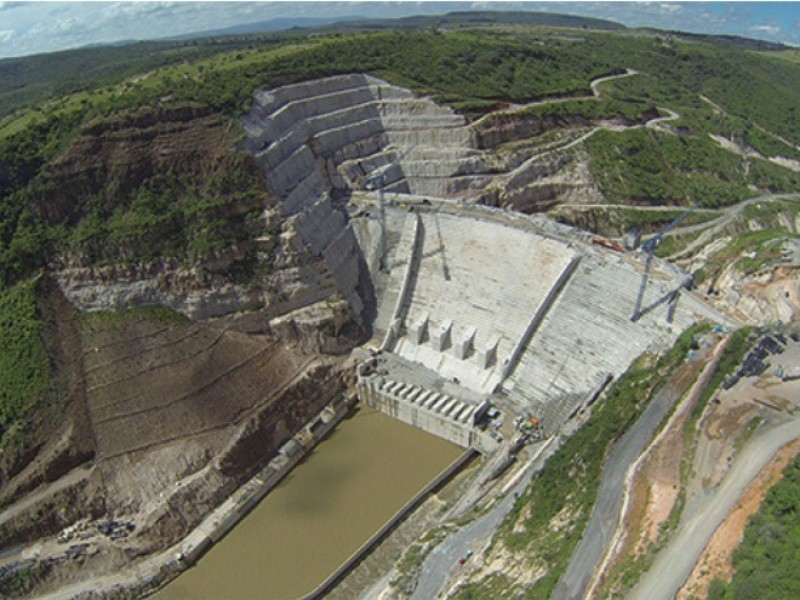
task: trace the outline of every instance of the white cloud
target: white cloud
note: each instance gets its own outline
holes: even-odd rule
[[[2,0],[0,3],[0,11],[7,10],[20,6],[24,6],[25,2],[11,1]]]
[[[750,26],[750,30],[756,33],[764,34],[774,36],[780,34],[781,28],[775,25],[761,24]]]
[[[112,19],[118,17],[133,17],[145,15],[151,16],[160,13],[169,12],[181,4],[174,2],[118,2],[107,6],[103,11],[104,18]],[[183,8],[190,8],[186,4]]]
[[[0,43],[5,43],[12,39],[15,35],[15,31],[13,30],[0,30]]]
[[[665,3],[661,3],[658,7],[660,12],[670,14],[682,11],[682,6],[675,4]]]
[[[60,34],[67,33],[82,28],[84,24],[83,20],[75,17],[68,17],[68,18],[59,20],[49,27],[49,31],[55,34]]]

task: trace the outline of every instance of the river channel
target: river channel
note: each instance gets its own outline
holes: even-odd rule
[[[290,600],[310,592],[338,567],[398,510],[464,450],[456,446],[363,406],[344,420],[246,517],[224,538],[207,552],[197,563],[156,595],[159,600],[208,599],[231,599]]]

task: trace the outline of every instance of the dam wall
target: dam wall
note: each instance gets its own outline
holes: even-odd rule
[[[401,286],[395,302],[389,326],[387,330],[381,347],[385,350],[391,349],[395,341],[401,333],[404,325],[405,314],[421,249],[423,232],[419,215],[414,215],[409,218],[400,241],[401,250],[408,246],[408,260],[403,273]]]
[[[404,270],[413,261],[409,246],[397,242],[411,215],[417,215],[424,228],[412,291],[403,302],[405,319],[393,343],[383,350],[438,375],[439,379],[422,382],[424,388],[442,394],[442,383],[464,390],[469,390],[519,416],[537,416],[546,435],[555,433],[593,393],[599,382],[620,376],[643,351],[658,352],[671,346],[682,330],[701,319],[719,320],[720,316],[685,292],[677,303],[667,303],[686,275],[666,264],[649,275],[643,305],[652,308],[635,323],[629,317],[642,282],[643,264],[638,257],[595,247],[587,234],[543,219],[484,207],[475,207],[411,197],[402,200],[407,208],[389,205],[387,211],[388,262],[401,272],[374,273],[379,315],[375,329],[388,327],[391,310],[399,300]],[[402,388],[376,383],[381,379],[414,384],[416,379],[397,373],[392,361],[386,360],[371,387],[359,393],[386,412],[462,444],[473,440],[439,412],[446,404],[419,405],[417,397],[405,396]],[[367,204],[358,204],[363,213]]]
[[[429,392],[444,393],[437,385],[444,381],[476,395],[501,394],[521,414],[534,414],[556,429],[602,378],[621,374],[642,351],[670,344],[701,312],[690,301],[678,302],[673,323],[662,314],[676,305],[659,300],[676,289],[684,275],[661,268],[646,287],[644,306],[655,307],[634,324],[628,318],[641,282],[642,265],[633,257],[593,248],[587,235],[545,220],[490,209],[430,208],[430,197],[473,198],[500,178],[508,189],[523,190],[570,162],[570,153],[550,153],[544,157],[506,160],[477,148],[474,129],[448,108],[371,76],[353,73],[256,92],[253,109],[242,119],[248,137],[245,143],[264,173],[266,184],[308,250],[321,257],[356,315],[364,315],[365,297],[359,283],[370,277],[377,307],[371,325],[374,346],[438,375]],[[403,395],[411,388],[388,387],[364,380],[360,392],[365,402],[383,406],[384,411],[466,446],[475,444],[467,427],[449,412],[455,404],[418,405]],[[335,200],[341,192],[383,186],[386,206],[362,210],[363,223],[348,215]],[[384,378],[409,387],[417,384],[388,373]],[[418,214],[398,214],[408,201]]]

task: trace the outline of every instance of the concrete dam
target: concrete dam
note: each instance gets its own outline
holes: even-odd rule
[[[511,442],[511,422],[536,417],[546,434],[555,433],[581,406],[592,401],[607,382],[624,372],[642,351],[669,347],[681,331],[700,318],[721,318],[683,288],[687,274],[656,259],[641,301],[641,318],[630,319],[644,270],[643,259],[593,245],[590,235],[540,217],[511,213],[480,204],[490,186],[520,193],[544,174],[535,160],[504,156],[479,145],[476,128],[450,109],[366,74],[338,76],[257,92],[252,110],[242,120],[248,136],[244,146],[253,153],[268,186],[305,246],[324,259],[342,297],[348,301],[355,318],[373,333],[358,370],[358,396],[365,404],[458,444],[489,454]]]

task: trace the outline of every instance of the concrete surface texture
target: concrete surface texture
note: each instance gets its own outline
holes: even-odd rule
[[[477,217],[464,208],[460,214],[445,213],[436,207],[415,206],[422,225],[419,260],[412,265],[411,213],[391,207],[386,208],[387,264],[389,273],[374,273],[378,310],[375,328],[376,337],[389,328],[408,267],[414,272],[397,340],[387,349],[437,374],[445,381],[458,383],[461,389],[497,398],[497,392],[520,413],[536,414],[550,433],[559,428],[609,374],[618,377],[643,350],[666,348],[687,325],[703,316],[715,317],[695,299],[682,293],[678,299],[671,323],[667,319],[669,309],[666,300],[682,281],[682,273],[658,266],[646,282],[642,318],[631,322],[631,313],[643,278],[641,261],[583,243],[577,235],[573,241],[554,239],[547,233]],[[362,221],[358,226],[365,254],[373,253],[380,227],[373,226],[373,238],[368,237],[369,226]]]
[[[538,306],[575,253],[558,242],[492,223],[434,213],[422,216],[423,236],[420,260],[409,302],[407,327],[427,321],[427,332],[418,344],[408,336],[402,336],[394,350],[400,355],[425,365],[449,379],[456,378],[466,387],[488,393],[501,381],[504,362],[510,357]],[[472,348],[461,359],[455,347],[472,338]],[[481,365],[480,356],[488,348],[496,348],[495,359]]]
[[[694,318],[694,314],[682,308],[689,304],[679,302],[672,324],[666,320],[667,307],[662,303],[635,322],[630,321],[631,312],[643,277],[636,265],[611,252],[588,250],[579,265],[548,313],[507,383],[508,391],[524,405],[542,407],[545,425],[561,423],[583,398],[609,373],[619,376],[639,354],[651,346],[668,345]],[[650,279],[646,287],[643,306],[652,306],[681,283],[679,279],[663,273],[663,279]]]

